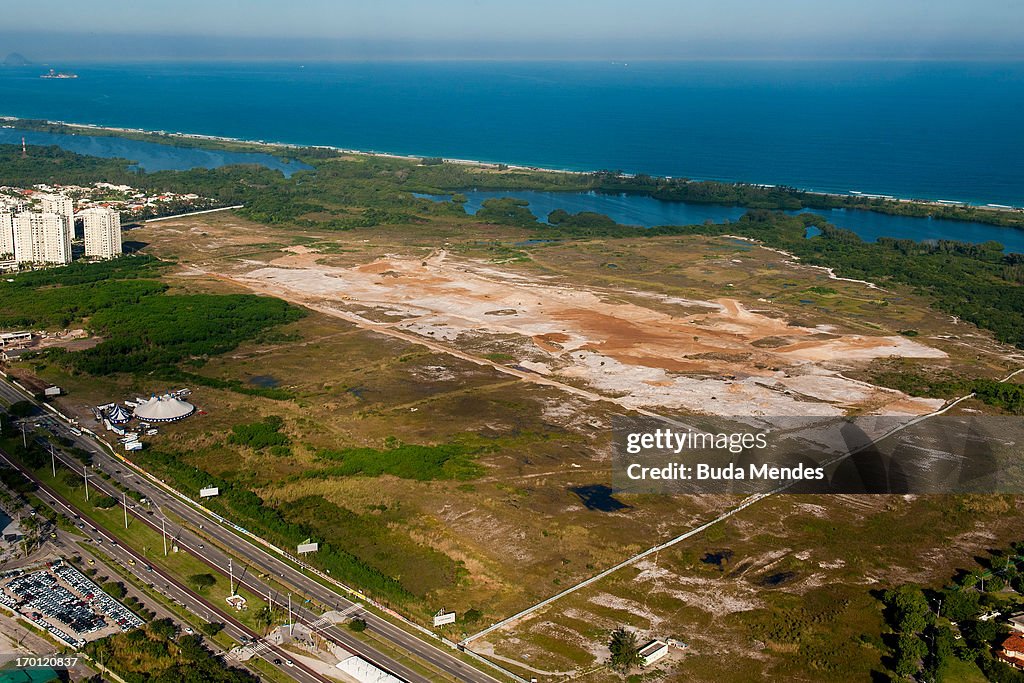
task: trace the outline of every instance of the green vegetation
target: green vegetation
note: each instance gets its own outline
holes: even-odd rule
[[[131,306],[110,307],[96,313],[90,321],[90,327],[106,339],[95,347],[72,355],[75,367],[91,374],[101,375],[117,372],[149,372],[173,365],[188,358],[200,358],[225,353],[266,328],[292,321],[301,316],[301,311],[278,299],[248,295],[198,295],[148,297]]]
[[[216,579],[212,574],[206,573],[191,574],[187,579],[188,584],[200,592],[204,592],[211,587],[216,584]]]
[[[842,276],[906,284],[931,297],[939,309],[994,332],[1001,341],[1024,346],[1024,255],[1004,255],[996,244],[974,245],[952,242],[929,244],[884,238],[875,243],[864,243],[853,233],[830,226],[819,216],[786,217],[771,210],[783,209],[848,207],[901,214],[977,220],[1024,227],[1024,215],[960,207],[919,205],[861,198],[830,197],[781,188],[623,176],[614,173],[566,174],[531,171],[500,172],[454,164],[420,165],[411,160],[314,154],[306,158],[317,169],[297,173],[289,179],[261,167],[236,167],[142,174],[117,169],[117,163],[60,152],[21,160],[15,145],[0,147],[0,169],[9,183],[40,182],[67,173],[83,166],[93,181],[128,182],[142,188],[194,192],[228,203],[246,204],[242,214],[258,222],[341,229],[387,224],[415,224],[425,215],[466,215],[457,201],[437,203],[412,197],[411,192],[451,192],[470,187],[489,188],[634,192],[668,200],[700,201],[748,206],[752,209],[742,220],[727,225],[675,226],[646,229],[619,226],[603,215],[553,212],[552,225],[540,225],[521,200],[506,198],[488,200],[475,220],[528,228],[542,236],[569,238],[731,233],[758,239],[773,247],[790,251],[808,263],[834,267]],[[820,227],[822,234],[806,240],[803,233],[808,225]],[[144,296],[120,285],[118,297]],[[57,316],[60,306],[51,301],[49,315]]]
[[[352,448],[341,450],[321,449],[317,454],[319,459],[336,463],[327,468],[313,471],[308,475],[317,477],[362,475],[367,476],[378,476],[386,474],[403,478],[423,481],[437,479],[470,479],[481,475],[482,469],[473,460],[472,456],[484,450],[483,446],[460,443],[452,443],[429,446],[408,444],[401,444],[383,451],[371,448]]]
[[[200,629],[205,635],[212,638],[218,634],[225,628],[225,624],[218,622],[205,622],[201,625]]]
[[[127,594],[127,592],[123,583],[115,581],[108,581],[101,586],[104,592],[105,592],[112,597],[119,600],[124,599]]]
[[[1024,575],[1018,567],[1024,562],[1024,543],[1016,543],[1004,551],[993,551],[989,557],[977,558],[981,566],[968,570],[959,570],[951,582],[938,590],[908,583],[886,591],[882,594],[886,620],[895,635],[893,640],[895,657],[891,662],[892,671],[900,679],[934,680],[946,671],[956,670],[981,680],[1024,682],[1024,675],[996,659],[993,654],[1008,633],[1001,616],[982,618],[986,613],[1005,614],[1020,608],[1020,591],[1024,589]],[[1005,592],[1010,585],[1015,592]]]
[[[323,539],[317,560],[326,545],[332,549],[343,547],[351,559],[346,570],[347,574],[369,573],[368,578],[382,586],[388,586],[392,580],[408,600],[412,596],[423,598],[432,590],[458,583],[464,573],[461,565],[444,554],[428,546],[414,542],[390,526],[406,519],[399,511],[360,515],[318,496],[304,496],[282,507],[282,513],[289,522],[310,530],[310,537]],[[389,583],[373,578],[378,574],[389,579]]]
[[[572,214],[560,209],[549,212],[548,222],[553,225],[563,227],[591,229],[609,228],[617,225],[615,221],[603,214],[592,212],[580,212],[576,214]]]
[[[129,309],[137,304],[145,297],[153,296],[166,290],[166,286],[153,280],[134,279],[151,273],[152,258],[147,257],[128,257],[100,263],[84,265],[98,267],[93,278],[82,277],[79,264],[21,274],[9,281],[0,281],[0,326],[7,328],[65,328],[104,309],[116,308]],[[134,275],[126,268],[111,268],[109,264],[123,265],[140,265],[140,274]]]
[[[609,663],[614,670],[624,673],[635,667],[640,665],[643,661],[640,651],[639,643],[635,632],[620,627],[612,632],[609,644],[610,654]]]
[[[13,403],[8,407],[7,412],[12,418],[21,418],[30,416],[36,412],[36,406],[29,401],[25,400],[21,400]]]
[[[908,369],[898,370],[889,370],[878,372],[872,375],[872,381],[880,385],[900,390],[911,395],[933,398],[949,398],[974,393],[978,400],[1014,415],[1024,415],[1024,385],[988,379],[974,379],[951,375],[929,376]]]
[[[354,632],[361,632],[365,631],[367,626],[366,621],[360,618],[354,618],[348,622],[348,628]]]
[[[87,644],[83,651],[93,660],[101,662],[128,683],[256,683],[259,679],[247,671],[229,666],[205,647],[201,635],[177,636],[177,629],[170,620],[163,619],[151,622],[144,628],[109,636]]]
[[[769,645],[780,653],[785,653],[783,666],[790,671],[812,672],[809,676],[815,680],[839,679],[853,671],[865,671],[876,654],[864,651],[866,645],[882,647],[867,636],[860,643],[855,639],[856,635],[875,626],[874,600],[869,596],[857,593],[862,587],[851,588],[838,583],[814,589],[802,596],[789,594],[779,590],[770,596],[770,606],[736,614],[733,618],[739,624],[745,626],[753,637]],[[842,557],[859,557],[855,553]],[[823,526],[832,526],[823,520]]]
[[[113,497],[106,495],[99,495],[93,497],[91,501],[96,508],[105,509],[109,509],[117,505],[117,501]]]
[[[538,218],[528,209],[529,204],[526,200],[511,198],[486,199],[475,217],[481,221],[498,224],[528,227],[536,224]]]
[[[166,284],[147,278],[157,275],[168,265],[150,256],[133,256],[97,263],[75,263],[68,266],[22,273],[0,284],[0,327],[61,328],[86,321],[91,330],[104,338],[98,346],[71,354],[57,348],[38,354],[89,374],[104,375],[118,372],[155,373],[172,380],[182,371],[176,365],[184,360],[199,360],[232,350],[243,341],[251,339],[270,328],[302,317],[303,311],[277,299],[247,295],[166,295]]]
[[[290,441],[286,435],[279,432],[283,425],[283,419],[277,416],[269,416],[260,422],[237,425],[232,428],[232,433],[228,439],[228,443],[245,446],[257,450],[261,450],[271,447],[285,447],[289,445]]]

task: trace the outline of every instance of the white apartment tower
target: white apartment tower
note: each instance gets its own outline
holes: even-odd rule
[[[112,258],[122,253],[122,238],[119,211],[107,208],[89,208],[77,214],[83,219],[85,250],[85,256],[97,257],[107,259]]]
[[[69,197],[62,195],[42,195],[40,198],[40,210],[44,213],[52,213],[61,216],[72,238],[74,237],[74,203]]]
[[[0,206],[0,260],[4,260],[7,257],[12,257],[14,253],[14,215],[9,211],[5,211]]]
[[[67,264],[71,262],[71,231],[67,228],[68,223],[63,216],[53,213],[22,212],[15,217],[13,223],[14,253],[16,261],[20,263],[36,263]]]

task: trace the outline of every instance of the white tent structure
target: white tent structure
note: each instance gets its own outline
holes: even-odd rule
[[[189,416],[195,412],[195,408],[192,404],[170,395],[155,397],[137,406],[134,410],[135,417],[146,422],[173,422]]]
[[[120,405],[115,405],[112,409],[108,410],[106,416],[109,421],[113,424],[124,424],[130,421],[132,416],[125,408]]]
[[[343,660],[334,666],[349,676],[362,683],[401,683],[402,679],[396,677],[383,670],[366,660],[354,655]]]

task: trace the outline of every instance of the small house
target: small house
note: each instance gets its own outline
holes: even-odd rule
[[[1024,637],[1015,633],[1006,638],[1001,645],[1001,649],[997,654],[998,658],[1008,664],[1018,669],[1024,669]]]
[[[642,665],[646,667],[650,665],[664,657],[668,654],[669,648],[668,644],[660,640],[654,640],[642,647],[639,653],[643,660]]]

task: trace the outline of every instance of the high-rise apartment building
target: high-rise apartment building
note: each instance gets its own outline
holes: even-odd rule
[[[19,263],[37,263],[66,264],[71,262],[71,234],[64,216],[48,212],[21,212],[14,217],[13,226],[14,256]]]
[[[74,238],[74,204],[71,198],[63,195],[42,195],[40,198],[40,210],[44,213],[51,213],[59,215],[64,222],[70,236]]]
[[[78,214],[83,220],[83,224],[85,247],[85,255],[107,259],[122,254],[122,238],[119,212],[113,209],[96,207],[84,210]]]
[[[9,211],[4,210],[0,206],[0,260],[13,256],[14,252],[14,215]]]

